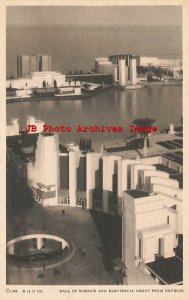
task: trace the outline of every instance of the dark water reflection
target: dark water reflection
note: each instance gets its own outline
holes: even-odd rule
[[[11,117],[19,118],[21,128],[25,127],[27,115],[33,115],[38,119],[43,120],[48,124],[55,126],[63,125],[72,127],[72,132],[64,134],[62,132],[60,135],[62,141],[73,141],[77,142],[81,136],[86,137],[91,137],[94,142],[100,142],[104,140],[115,139],[119,138],[124,139],[128,134],[128,124],[130,123],[136,118],[148,117],[156,119],[155,125],[160,129],[167,128],[171,122],[176,125],[180,125],[180,118],[182,114],[182,87],[176,86],[168,86],[166,87],[156,87],[152,89],[123,91],[119,90],[106,92],[95,96],[89,99],[85,100],[48,101],[40,102],[28,102],[9,104],[7,106],[7,121],[9,121]],[[78,124],[85,126],[95,125],[118,126],[123,126],[124,128],[123,132],[105,133],[84,133],[82,134],[75,132]]]

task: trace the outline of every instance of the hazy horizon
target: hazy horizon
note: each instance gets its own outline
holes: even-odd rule
[[[178,58],[182,58],[182,6],[144,6],[84,7],[35,7],[31,6],[25,7],[7,7],[7,76],[16,75],[16,56],[22,54],[45,53],[52,55],[53,61],[53,70],[58,71],[65,72],[77,70],[91,70],[94,66],[94,58],[100,56],[107,56],[116,53],[130,53],[142,55],[149,55],[163,57]]]
[[[50,24],[54,26],[57,25],[71,24],[78,25],[82,24],[85,25],[94,25],[98,24],[105,25],[138,25],[145,26],[143,25],[156,26],[160,25],[169,26],[182,26],[182,6],[167,5],[161,6],[121,6],[116,5],[112,6],[19,6],[7,7],[7,25],[40,25],[44,24],[48,25]]]

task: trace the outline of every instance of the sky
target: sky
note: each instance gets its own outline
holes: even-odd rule
[[[76,25],[110,25],[115,26],[126,25],[131,26],[135,25],[142,26],[181,26],[182,22],[182,7],[168,5],[170,6],[117,6],[111,7],[107,6],[95,7],[80,6],[66,7],[61,6],[57,7],[49,6],[45,7],[39,6],[13,6],[7,7],[7,25],[17,26],[30,26],[47,25],[51,26]]]
[[[95,57],[107,56],[118,53],[132,53],[140,55],[148,55],[173,58],[176,57],[182,57],[182,6],[116,6],[112,7],[106,6],[95,7],[77,6],[21,6],[7,7],[7,25],[6,44],[7,76],[11,75],[16,76],[16,55],[38,53],[47,53],[52,56],[53,62],[53,70],[64,72],[71,70],[82,70],[87,71],[94,67],[94,61]]]

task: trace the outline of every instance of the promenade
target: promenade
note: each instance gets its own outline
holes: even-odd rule
[[[63,206],[47,208],[45,209],[35,202],[33,207],[22,212],[22,214],[17,213],[17,215],[9,221],[8,228],[8,232],[9,238],[36,232],[47,232],[61,237],[72,244],[73,250],[71,255],[56,268],[46,269],[44,273],[43,267],[39,268],[26,268],[19,269],[7,266],[7,283],[12,284],[19,284],[64,285],[106,285],[115,284],[113,279],[104,266],[101,253],[98,249],[101,245],[101,241],[89,211],[84,210],[80,208],[62,207]],[[85,256],[81,255],[81,248],[85,248],[86,252]],[[61,213],[64,208],[65,214]]]

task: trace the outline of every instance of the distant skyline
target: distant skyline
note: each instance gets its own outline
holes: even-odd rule
[[[82,70],[86,71],[94,68],[94,57],[105,56],[118,53],[126,53],[174,58],[175,57],[182,58],[182,6],[115,6],[111,7],[107,6],[96,7],[78,6],[13,6],[7,7],[7,32],[6,37],[7,57],[7,76],[11,75],[16,76],[16,56],[21,54],[44,53],[51,55],[53,60],[53,70],[63,72],[67,72],[70,70]]]
[[[35,26],[46,25],[50,26],[77,25],[110,25],[115,26],[126,25],[131,26],[135,25],[142,26],[182,26],[182,6],[173,6],[169,5],[170,6],[98,6],[93,7],[85,6],[38,6],[13,6],[7,7],[7,25],[20,26]]]

